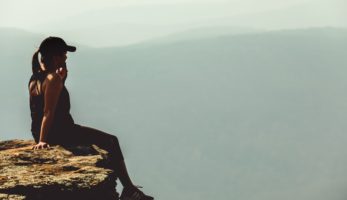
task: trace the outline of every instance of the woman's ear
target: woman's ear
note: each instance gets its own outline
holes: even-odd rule
[[[56,55],[52,56],[52,63],[54,67],[58,66],[56,65],[60,63],[59,62],[60,57],[61,56]]]

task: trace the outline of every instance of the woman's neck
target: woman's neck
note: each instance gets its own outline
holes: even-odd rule
[[[43,71],[43,72],[47,73],[51,73],[56,71],[55,67],[51,67],[47,68],[45,67]]]
[[[40,63],[40,65],[41,71],[42,71],[46,73],[55,72],[58,67],[54,62],[50,62],[48,63]]]

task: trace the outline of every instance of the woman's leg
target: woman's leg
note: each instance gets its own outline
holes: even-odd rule
[[[124,188],[123,189],[120,199],[145,200],[153,200],[154,198],[145,194],[134,185],[131,180],[128,174],[123,155],[117,137],[113,135],[103,132],[99,130],[84,126],[76,124],[71,130],[65,131],[69,134],[64,134],[62,142],[61,137],[58,139],[60,143],[67,144],[94,144],[103,149],[109,152],[110,158],[112,163],[112,167],[117,175]]]
[[[134,186],[128,174],[124,159],[119,143],[118,138],[115,136],[101,131],[96,129],[84,126],[78,125],[76,124],[72,131],[66,140],[71,140],[66,143],[94,144],[103,149],[109,152],[110,158],[112,163],[112,168],[118,176],[123,187],[134,187]]]

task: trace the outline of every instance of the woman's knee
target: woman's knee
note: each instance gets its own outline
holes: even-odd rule
[[[119,144],[119,141],[117,136],[111,135],[110,137],[110,141],[114,144]]]

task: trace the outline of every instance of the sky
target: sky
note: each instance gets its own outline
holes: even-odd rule
[[[285,0],[129,0],[125,1],[115,0],[102,0],[98,1],[92,0],[32,0],[28,1],[18,0],[0,0],[0,27],[14,27],[26,29],[30,29],[41,24],[78,15],[87,12],[113,8],[141,6],[161,5],[165,5],[168,7],[174,5],[187,5],[188,9],[190,4],[198,7],[202,5],[214,6],[219,5],[227,7],[229,9],[220,10],[220,12],[216,12],[216,10],[206,11],[206,15],[209,15],[209,12],[215,13],[216,17],[221,16],[232,16],[238,14],[250,14],[258,12],[280,9],[287,8],[294,6],[307,6],[310,8],[314,8],[317,12],[316,14],[318,18],[327,14],[328,13],[320,10],[323,8],[328,12],[330,17],[338,17],[345,16],[347,4],[342,0],[293,0],[289,1]]]
[[[346,21],[347,15],[347,1],[343,0],[217,0],[131,0],[124,1],[116,0],[29,0],[0,0],[0,28],[16,28],[47,37],[48,36],[59,36],[82,45],[93,47],[100,47],[123,46],[135,44],[171,35],[198,29],[202,33],[217,30],[222,30],[223,34],[230,34],[230,28],[236,27],[238,34],[244,30],[255,30],[262,31],[288,29],[299,29],[315,27],[347,27]]]

